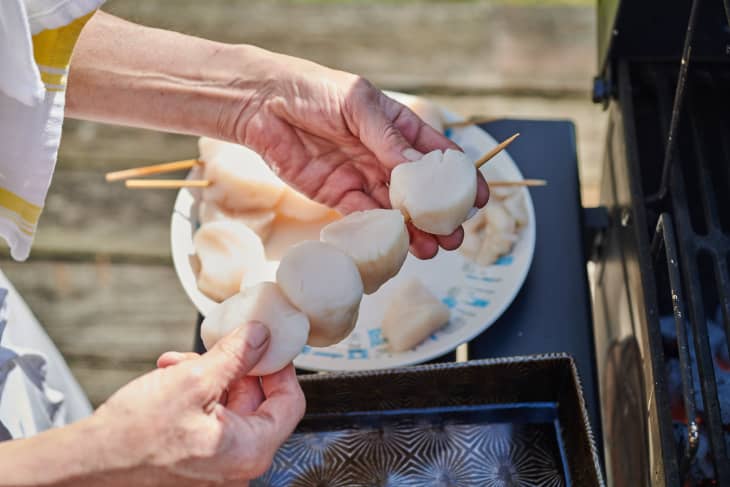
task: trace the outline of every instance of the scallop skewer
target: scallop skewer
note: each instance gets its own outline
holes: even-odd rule
[[[188,187],[207,187],[212,183],[207,180],[151,180],[129,179],[138,177],[177,171],[178,170],[189,169],[197,165],[204,164],[199,159],[185,160],[140,167],[126,170],[107,173],[105,179],[109,182],[127,179],[125,183],[126,187],[134,189],[176,189]],[[473,163],[478,169],[510,145],[520,134],[516,133],[496,146]],[[519,181],[493,181],[489,184],[496,186],[502,185],[519,186],[533,186],[542,185],[532,180],[527,180],[524,184]]]
[[[163,180],[132,179],[124,182],[126,187],[132,189],[170,189],[191,188],[208,187],[212,182],[205,180]],[[539,187],[547,185],[547,180],[541,179],[527,179],[523,180],[493,180],[488,183],[490,187]]]

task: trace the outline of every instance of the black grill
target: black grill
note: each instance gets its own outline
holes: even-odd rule
[[[665,343],[662,351],[655,351],[656,358],[663,361],[669,402],[664,409],[674,421],[674,429],[680,432],[675,450],[680,476],[698,481],[717,481],[721,485],[730,485],[730,429],[730,371],[724,369],[730,343],[730,283],[728,272],[730,249],[730,100],[730,65],[694,65],[689,73],[676,141],[675,157],[663,158],[669,142],[660,135],[667,134],[671,127],[674,87],[677,82],[677,67],[670,64],[639,64],[626,67],[619,76],[621,89],[630,89],[636,120],[635,126],[642,188],[646,202],[648,233],[654,234],[653,250],[658,316],[648,322],[661,333]],[[684,410],[684,418],[676,411],[678,399]],[[663,171],[668,175],[665,188],[661,188]],[[669,161],[667,171],[657,161]],[[668,322],[676,324],[676,328],[660,325]],[[673,396],[681,392],[681,400]]]
[[[618,108],[612,115],[607,174],[613,185],[604,201],[616,218],[608,243],[620,248],[630,312],[608,312],[596,319],[596,327],[612,328],[610,321],[631,316],[631,335],[608,332],[609,344],[597,343],[597,347],[635,349],[641,360],[630,370],[627,364],[607,369],[602,387],[603,413],[617,409],[627,396],[640,398],[629,413],[643,417],[630,419],[622,426],[640,431],[642,448],[636,460],[622,464],[613,460],[610,466],[616,485],[638,480],[639,471],[646,475],[645,483],[672,485],[711,485],[730,486],[730,62],[691,58],[694,37],[701,14],[702,0],[693,0],[689,8],[681,57],[659,60],[644,56],[613,60],[612,69]],[[620,421],[604,415],[604,426],[616,438],[636,442],[636,434],[623,433]],[[601,302],[619,282],[599,282],[597,309],[607,306]],[[640,288],[632,287],[632,266],[640,273]],[[623,445],[606,445],[617,458]],[[625,144],[625,153],[616,153],[617,139]],[[636,377],[640,377],[621,384],[620,375]],[[705,34],[703,46],[711,46]],[[726,0],[724,13],[730,14]]]
[[[614,217],[599,261],[603,266],[597,286],[596,309],[605,312],[594,316],[598,336],[607,336],[607,343],[596,343],[599,350],[632,349],[642,358],[632,365],[605,367],[601,392],[604,427],[616,441],[623,427],[633,429],[632,445],[605,444],[611,461],[607,468],[616,485],[709,485],[730,486],[730,42],[730,0],[696,0],[648,5],[622,2],[624,38],[615,42],[603,73],[613,87],[612,111],[603,200]],[[629,311],[612,310],[610,299],[623,285],[629,305]],[[631,29],[643,24],[645,45],[632,52]],[[616,255],[620,256],[623,274],[609,270]],[[619,409],[622,403],[630,409],[618,418],[605,413]],[[662,7],[655,11],[661,29],[652,31],[651,12]],[[630,321],[630,328],[617,326],[611,321]],[[622,449],[633,452],[634,458],[627,458]],[[728,24],[718,24],[718,19],[727,17]],[[641,436],[639,448],[635,447],[637,434]],[[634,404],[625,398],[640,398]],[[677,40],[678,29],[684,42]]]

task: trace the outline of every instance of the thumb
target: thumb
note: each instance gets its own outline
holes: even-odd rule
[[[238,328],[216,343],[214,347],[200,358],[203,363],[204,369],[208,371],[216,389],[221,392],[227,388],[230,383],[245,376],[261,359],[268,347],[270,336],[268,328],[260,322],[252,321]]]
[[[199,354],[192,352],[184,352],[184,353],[172,351],[169,351],[162,354],[157,360],[156,364],[158,368],[165,368],[179,364],[179,363],[199,357]]]
[[[382,109],[365,110],[359,133],[361,141],[376,157],[383,165],[390,169],[405,161],[413,161],[421,158],[423,154],[413,148],[401,132],[387,116]]]

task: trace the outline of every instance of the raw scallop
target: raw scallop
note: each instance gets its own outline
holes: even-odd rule
[[[386,306],[385,313],[382,323],[382,333],[387,340],[389,349],[393,352],[400,352],[408,350],[416,346],[448,322],[450,315],[450,310],[427,288],[417,278],[413,277],[403,282],[392,294]]]
[[[258,155],[246,147],[205,138],[199,140],[200,157],[204,164],[203,179],[210,181],[211,185],[203,190],[203,200],[214,202],[230,211],[242,211],[260,209],[271,209],[276,206],[283,194],[285,185]]]
[[[392,207],[402,211],[416,227],[426,232],[438,235],[449,235],[465,221],[475,202],[477,187],[477,174],[473,163],[464,153],[454,150],[448,149],[444,152],[436,150],[429,153],[419,160],[400,164],[394,168],[391,174],[389,195]]]
[[[301,221],[308,222],[322,220],[328,217],[334,210],[322,204],[316,202],[306,197],[300,193],[288,187],[284,191],[282,196],[276,208],[277,213],[282,216]]]
[[[243,223],[227,220],[207,223],[201,226],[194,236],[193,241],[199,266],[197,280],[198,287],[206,296],[218,302],[222,301],[238,292],[242,281],[248,273],[255,273],[259,271],[265,262],[264,250],[260,238]]]
[[[208,201],[200,201],[198,210],[199,221],[203,224],[214,221],[231,220],[238,221],[246,225],[252,230],[264,241],[268,238],[271,233],[276,214],[273,210],[253,210],[234,212],[228,211],[218,206],[216,203]]]
[[[309,332],[309,323],[305,314],[296,309],[286,298],[274,282],[263,282],[230,297],[213,309],[201,324],[201,336],[204,344],[208,350],[219,340],[236,328],[252,321],[258,321],[268,327],[270,334],[268,348],[261,359],[248,375],[257,376],[269,375],[282,369],[300,353],[306,342]]]
[[[333,245],[317,241],[306,241],[292,247],[282,258],[276,274],[277,282],[283,292],[293,304],[307,315],[310,325],[309,345],[320,347],[332,345],[344,339],[353,329],[357,320],[360,302],[363,295],[363,284],[357,267],[352,259]]]
[[[380,286],[397,274],[406,259],[409,247],[409,237],[402,214],[399,210],[375,209],[371,210],[354,212],[343,218],[324,227],[321,232],[320,239],[335,246],[347,254],[355,261],[362,279],[365,293],[371,294],[378,290]]]

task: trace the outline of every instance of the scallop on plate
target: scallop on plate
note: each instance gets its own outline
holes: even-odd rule
[[[511,251],[489,266],[481,266],[464,257],[461,252],[440,250],[435,258],[425,261],[416,258],[409,254],[400,272],[373,294],[364,296],[355,330],[344,340],[333,346],[318,348],[306,346],[294,362],[297,367],[315,371],[363,370],[396,367],[424,362],[445,354],[482,333],[496,321],[514,300],[525,280],[533,258],[536,234],[534,208],[528,189],[521,187],[527,218]],[[390,353],[380,325],[389,299],[399,284],[409,277],[416,277],[436,296],[450,308],[450,321],[414,348],[404,352]],[[195,254],[192,236],[199,226],[198,216],[199,189],[185,188],[179,191],[174,208],[171,225],[171,241],[174,266],[185,292],[204,317],[216,303],[201,292],[196,285]],[[475,126],[451,130],[450,137],[474,160],[497,145],[497,141],[483,130]],[[507,151],[503,151],[480,169],[488,180],[522,180],[523,176]],[[248,278],[249,284],[273,279],[279,261],[271,257],[259,274]],[[389,96],[407,104],[413,97],[399,93],[387,92]],[[457,115],[439,107],[445,121],[462,120]],[[310,232],[309,238],[317,238],[318,232]],[[193,169],[188,178],[199,177]],[[404,302],[401,306],[408,307],[410,303]],[[253,151],[250,157],[259,157]]]

